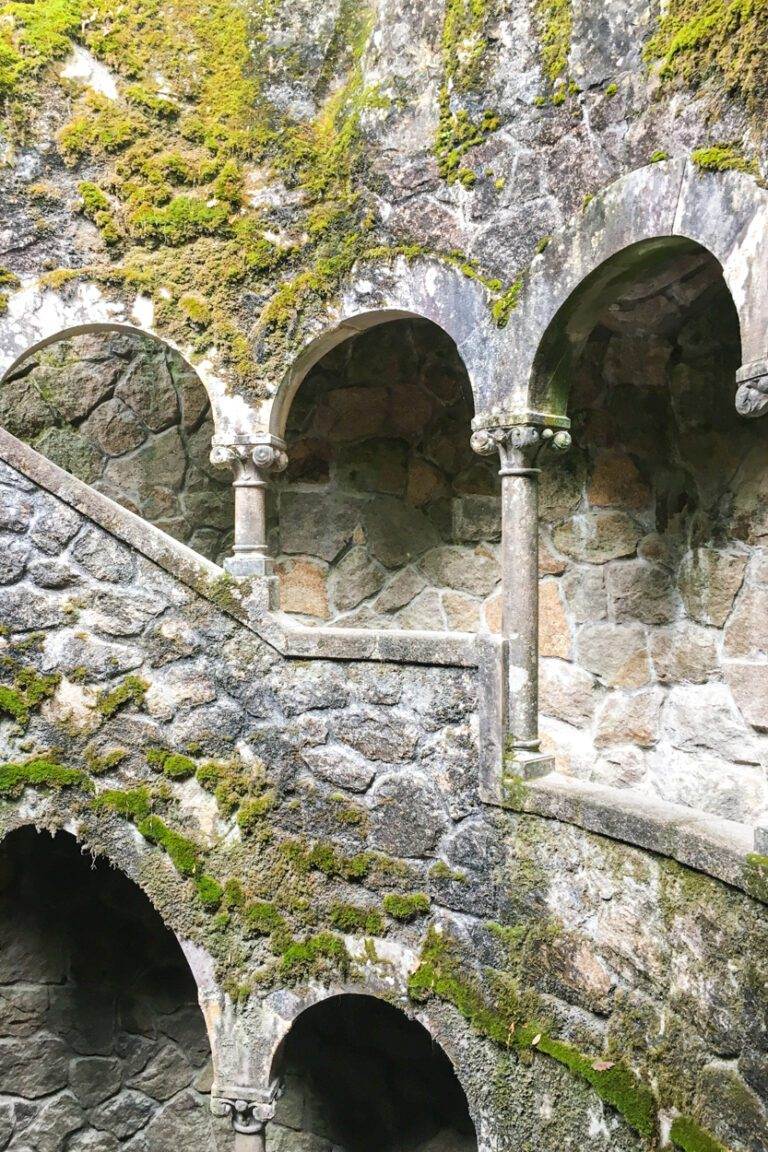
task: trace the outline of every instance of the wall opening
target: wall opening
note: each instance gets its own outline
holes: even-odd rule
[[[500,515],[497,466],[473,453],[469,445],[473,407],[469,377],[452,340],[436,324],[420,319],[397,319],[361,332],[326,354],[309,373],[294,398],[287,420],[288,469],[277,485],[277,504],[272,543],[281,582],[282,607],[309,623],[470,631],[498,628]]]
[[[0,383],[0,425],[74,475],[210,559],[220,560],[231,548],[234,511],[229,472],[213,468],[209,459],[213,426],[210,404],[203,383],[179,354],[156,338],[139,332],[109,329],[65,337],[30,352]]]
[[[192,976],[178,943],[142,891],[103,859],[83,855],[73,836],[61,832],[52,836],[27,827],[9,834],[0,846],[0,1147],[27,1152],[118,1152],[158,1152],[185,1147],[210,1152],[217,1148],[208,1102],[211,1079],[210,1050]]]
[[[387,1003],[368,996],[347,994],[330,998],[306,1010],[297,1019],[276,1057],[276,1072],[286,1087],[278,1104],[275,1127],[281,1152],[400,1152],[476,1152],[477,1141],[464,1092],[445,1053],[422,1025]]]
[[[765,733],[768,728],[768,550],[768,443],[763,426],[739,419],[734,407],[734,373],[741,360],[738,318],[718,262],[706,251],[688,246],[633,277],[626,276],[610,301],[604,301],[574,367],[569,407],[575,444],[569,458],[549,463],[542,474],[541,691],[542,731],[562,771],[619,787],[628,787],[750,824],[768,804],[765,767]]]

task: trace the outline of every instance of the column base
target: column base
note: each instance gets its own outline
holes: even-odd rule
[[[271,557],[257,553],[239,553],[235,552],[232,556],[226,557],[223,566],[228,573],[238,579],[272,576],[274,571],[274,563]]]
[[[504,758],[504,779],[509,777],[519,780],[533,779],[546,775],[555,770],[555,760],[552,754],[526,749],[516,749],[512,748],[507,751]]]

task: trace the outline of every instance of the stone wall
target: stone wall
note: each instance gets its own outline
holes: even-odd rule
[[[547,746],[556,750],[560,769],[606,783],[633,788],[749,823],[768,806],[765,729],[768,710],[764,616],[766,577],[764,496],[768,465],[764,428],[738,419],[733,406],[734,372],[740,362],[738,322],[717,266],[710,258],[693,256],[635,285],[609,308],[588,342],[570,401],[575,446],[567,459],[547,465],[542,476],[541,621],[541,706]]]
[[[0,825],[69,826],[136,877],[170,926],[205,955],[241,1022],[240,1034],[262,1044],[260,1004],[289,1015],[327,989],[368,991],[419,1015],[450,1057],[469,1102],[480,1152],[520,1146],[547,1152],[587,1146],[601,1152],[648,1152],[678,1114],[707,1129],[733,1152],[763,1152],[766,1130],[766,910],[760,900],[651,855],[551,821],[486,808],[477,799],[476,673],[461,669],[283,658],[228,609],[233,590],[213,588],[205,599],[9,468],[0,477],[9,553],[24,550],[24,564],[11,574],[2,596]],[[766,892],[765,865],[746,862],[756,892]],[[293,1152],[306,1147],[305,1131],[296,1131]]]
[[[0,1147],[16,1152],[171,1152],[191,1146],[203,1152],[224,1148],[225,1131],[217,1145],[207,1100],[211,1081],[210,1051],[193,979],[178,944],[140,890],[102,860],[82,855],[72,837],[62,833],[54,838],[26,827],[9,835],[0,848]]]
[[[211,468],[209,457],[213,427],[207,394],[198,377],[176,352],[152,338],[114,331],[77,336],[54,343],[24,360],[0,388],[0,424],[62,467],[212,560],[223,555],[231,546],[233,503],[230,474]]]
[[[384,324],[347,341],[318,364],[301,387],[291,409],[287,433],[289,468],[279,487],[278,524],[274,533],[283,608],[310,621],[357,626],[473,631],[498,621],[498,603],[500,514],[496,470],[472,452],[469,443],[473,410],[467,374],[450,339],[439,329],[426,321],[398,321]]]

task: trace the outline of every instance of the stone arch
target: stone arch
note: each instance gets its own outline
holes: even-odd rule
[[[477,1150],[477,1131],[466,1093],[449,1054],[427,1023],[366,988],[358,990],[327,990],[298,1004],[272,1054],[270,1083],[280,1083],[283,1095],[276,1109],[275,1124],[289,1122],[299,1100],[305,1100],[304,1115],[310,1114],[307,1129],[343,1145],[350,1152],[386,1152],[404,1138],[413,1149]]]
[[[768,311],[768,254],[765,250],[765,237],[768,233],[768,193],[746,174],[736,172],[706,173],[684,159],[648,165],[614,182],[588,204],[576,224],[551,240],[544,252],[534,259],[518,306],[507,328],[504,354],[478,408],[477,427],[499,423],[499,418],[537,412],[562,418],[565,409],[562,388],[550,385],[538,372],[541,343],[553,335],[552,325],[570,317],[575,293],[582,287],[589,293],[599,291],[604,274],[620,277],[624,259],[649,261],[665,247],[692,244],[708,251],[719,263],[739,317],[742,345],[742,366],[736,376],[740,385],[766,378]]]
[[[291,403],[305,377],[325,354],[351,336],[379,324],[408,317],[428,320],[444,330],[455,344],[469,375],[476,407],[484,379],[490,370],[496,346],[501,344],[501,333],[493,322],[485,290],[478,281],[467,276],[457,268],[437,259],[399,257],[388,263],[361,263],[357,265],[333,302],[298,334],[298,352],[275,387],[273,397],[265,407],[269,430],[273,435],[283,436]]]
[[[233,524],[233,500],[228,475],[210,464],[210,448],[216,429],[216,413],[203,377],[175,346],[139,325],[95,321],[48,332],[16,358],[0,380],[0,423],[60,466],[212,560],[222,557],[229,547]]]
[[[288,464],[273,483],[273,541],[283,609],[313,622],[343,622],[345,626],[396,627],[436,631],[478,631],[493,624],[499,573],[496,545],[500,532],[497,469],[473,453],[470,442],[475,399],[470,369],[451,331],[419,311],[392,309],[361,312],[311,343],[273,410],[272,434],[285,443]]]
[[[187,949],[151,900],[145,886],[130,875],[135,869],[130,858],[116,862],[112,851],[88,849],[79,829],[46,819],[43,829],[22,820],[0,840],[0,935],[3,939],[1,981],[9,986],[4,1001],[14,1003],[16,982],[22,980],[25,992],[16,1012],[2,1016],[12,1026],[3,1041],[2,1091],[25,1099],[23,1146],[38,1130],[75,1148],[90,1148],[98,1130],[100,1139],[126,1140],[141,1132],[157,1149],[176,1146],[180,1135],[209,1152],[219,1149],[209,1108],[211,1046],[199,999],[199,986]],[[13,1055],[14,1044],[24,1047],[17,1061]]]

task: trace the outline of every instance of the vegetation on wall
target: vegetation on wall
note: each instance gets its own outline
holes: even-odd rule
[[[753,115],[764,116],[768,103],[768,5],[762,0],[672,0],[664,10],[657,30],[646,46],[645,55],[648,61],[658,64],[662,78],[668,81],[680,81],[699,89],[711,81],[711,90],[719,98],[725,95],[738,96]]]

